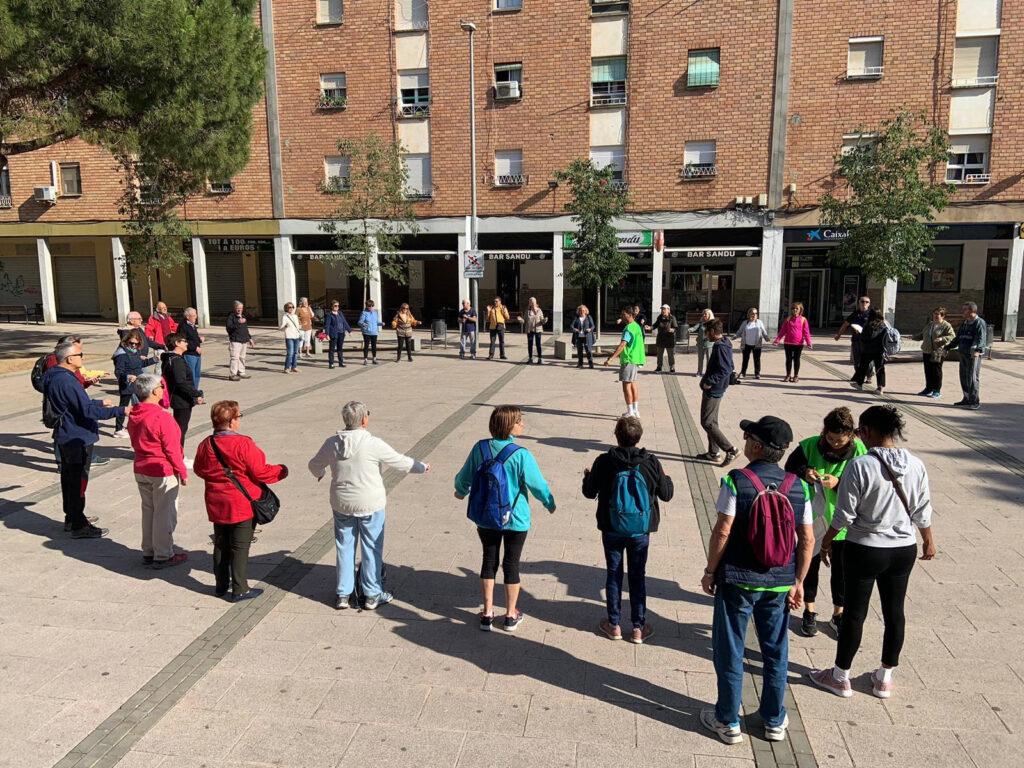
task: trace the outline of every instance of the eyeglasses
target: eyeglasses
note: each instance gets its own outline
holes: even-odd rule
[[[134,343],[130,343],[127,345],[130,349],[131,348],[137,349],[141,347],[141,344]]]
[[[68,359],[75,357],[79,357],[81,358],[85,356],[81,353],[76,353],[74,354],[68,355],[67,358]]]

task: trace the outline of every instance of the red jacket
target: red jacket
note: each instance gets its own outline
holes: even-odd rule
[[[193,467],[195,474],[205,480],[205,500],[209,520],[214,523],[232,524],[251,519],[253,515],[251,504],[228,478],[210,444],[211,437],[206,437],[198,447]],[[262,488],[256,483],[274,483],[286,478],[288,471],[284,465],[267,464],[265,456],[250,437],[229,432],[216,435],[217,445],[235,477],[255,500],[262,495]]]
[[[153,403],[138,403],[129,414],[127,428],[135,454],[134,463],[134,473],[151,477],[167,477],[175,475],[182,479],[187,478],[187,471],[184,465],[180,429],[172,415]]]
[[[149,318],[145,327],[144,332],[147,337],[161,345],[165,345],[165,341],[166,335],[177,332],[178,324],[168,314],[161,318],[153,314]]]

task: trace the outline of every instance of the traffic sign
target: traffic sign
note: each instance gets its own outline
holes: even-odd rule
[[[485,262],[483,250],[466,250],[463,252],[464,260],[464,276],[469,279],[479,279],[484,277],[484,266]]]

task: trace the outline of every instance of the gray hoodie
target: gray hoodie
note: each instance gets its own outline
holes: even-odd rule
[[[930,528],[932,511],[927,473],[922,461],[904,449],[876,448],[871,449],[868,455],[857,457],[848,463],[841,476],[837,491],[837,501],[831,526],[837,530],[847,527],[847,540],[862,545],[881,548],[902,547],[917,543],[912,525],[922,528]],[[881,458],[897,478],[908,500],[911,512],[909,517],[887,474],[875,456]]]

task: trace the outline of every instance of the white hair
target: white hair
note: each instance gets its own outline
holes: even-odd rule
[[[162,382],[161,376],[151,373],[146,373],[139,376],[135,382],[135,391],[136,395],[140,401],[146,401],[153,393]]]
[[[357,429],[361,427],[364,419],[369,415],[367,407],[362,401],[348,401],[343,407],[342,412],[343,419],[346,429],[351,430]]]

